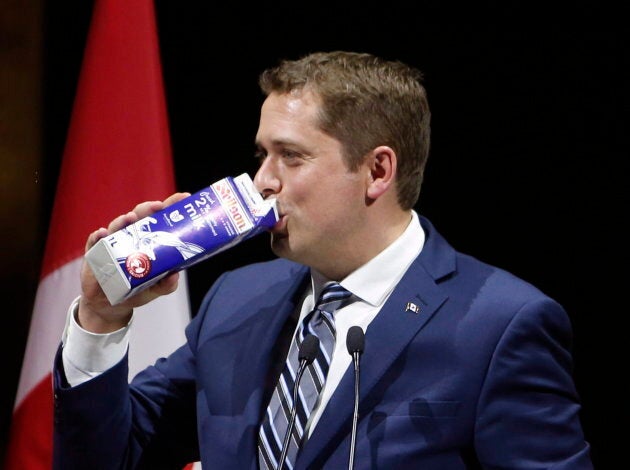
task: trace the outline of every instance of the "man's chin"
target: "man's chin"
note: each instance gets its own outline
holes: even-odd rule
[[[279,257],[288,259],[293,261],[294,257],[293,254],[291,249],[290,249],[288,237],[284,234],[272,233],[271,236],[271,248],[274,254]]]

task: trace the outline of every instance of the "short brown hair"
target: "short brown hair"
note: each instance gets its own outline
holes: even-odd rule
[[[321,99],[320,129],[340,141],[344,149],[348,168],[356,170],[367,153],[381,145],[387,145],[396,152],[398,159],[397,194],[399,203],[403,209],[411,209],[418,199],[430,146],[430,111],[425,90],[422,84],[423,74],[418,70],[398,61],[390,61],[365,53],[335,51],[313,53],[296,60],[282,60],[278,66],[263,71],[259,78],[259,85],[265,96],[274,92],[282,94],[295,90],[308,89]]]

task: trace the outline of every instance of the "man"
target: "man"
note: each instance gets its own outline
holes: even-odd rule
[[[88,267],[81,272],[83,293],[70,310],[69,326],[55,364],[55,468],[179,468],[186,462],[201,459],[204,469],[307,468],[341,468],[424,469],[592,469],[579,418],[580,403],[571,374],[571,323],[561,306],[531,285],[502,270],[455,251],[428,220],[414,211],[429,150],[430,113],[419,70],[366,54],[333,52],[312,54],[296,61],[286,61],[262,74],[259,82],[265,95],[256,142],[260,167],[253,181],[264,198],[275,198],[280,218],[271,232],[271,247],[279,259],[247,266],[224,274],[213,285],[187,331],[187,344],[127,384],[126,335],[133,308],[175,290],[177,273],[120,305],[110,306]],[[310,332],[318,336],[322,347],[300,386],[295,425],[284,445],[293,407],[293,383],[297,379],[297,343],[303,343]],[[344,338],[352,325],[365,330],[365,351],[361,358],[359,418],[353,440],[354,374]],[[177,194],[162,202],[145,202],[88,236],[87,249],[104,236],[187,195]],[[311,312],[330,281],[337,281],[347,294],[341,307],[327,315]],[[332,344],[315,324],[316,317],[336,339]],[[301,388],[322,382],[308,401]]]

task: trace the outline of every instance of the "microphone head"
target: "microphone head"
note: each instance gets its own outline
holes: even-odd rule
[[[305,360],[307,365],[308,364],[312,363],[316,356],[318,352],[319,348],[319,338],[312,334],[308,334],[304,339],[299,348],[298,357],[299,361]]]
[[[361,327],[357,326],[353,326],[349,328],[346,340],[346,343],[349,354],[353,355],[355,353],[363,354],[365,342],[365,337],[364,332]]]

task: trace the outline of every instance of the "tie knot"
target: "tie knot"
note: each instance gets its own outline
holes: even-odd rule
[[[350,298],[352,294],[343,287],[338,282],[329,282],[324,287],[324,288],[320,294],[317,302],[315,308],[319,310],[328,312],[332,314],[336,310]]]

